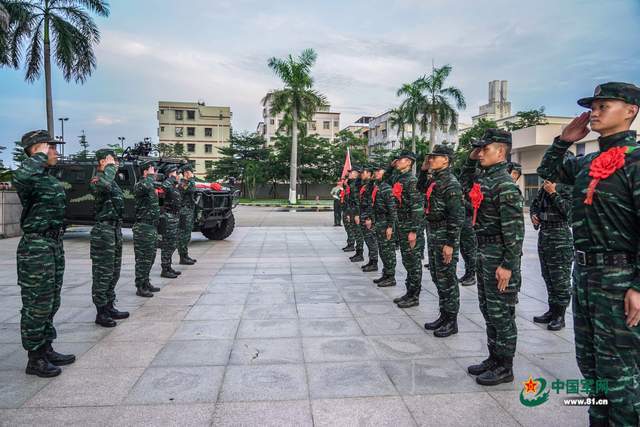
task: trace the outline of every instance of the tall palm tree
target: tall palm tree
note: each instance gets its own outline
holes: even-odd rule
[[[416,127],[419,121],[419,116],[423,110],[423,106],[426,101],[423,91],[425,87],[425,83],[424,79],[420,78],[411,83],[405,83],[397,92],[397,96],[406,96],[399,107],[406,113],[406,121],[412,125],[412,150],[415,154],[416,148],[416,142],[417,138],[416,131]],[[414,162],[413,170],[415,174],[416,166]]]
[[[445,65],[439,68],[433,68],[431,75],[423,77],[423,87],[425,100],[422,104],[421,119],[421,127],[424,129],[429,128],[430,132],[430,153],[436,142],[436,132],[438,128],[444,132],[452,132],[457,129],[458,117],[457,109],[462,109],[466,108],[466,104],[464,96],[461,90],[452,86],[444,87],[446,79],[448,78],[452,70],[451,65]]]
[[[9,58],[7,53],[8,49],[7,45],[8,41],[8,32],[10,24],[10,18],[9,13],[0,1],[0,66],[9,64]]]
[[[400,135],[401,141],[404,140],[405,129],[406,121],[406,114],[404,110],[400,107],[390,110],[389,122],[391,127],[397,127],[397,135]]]
[[[276,115],[283,112],[286,118],[291,120],[290,130],[292,138],[290,172],[290,179],[289,202],[293,204],[297,202],[296,192],[297,176],[297,162],[298,156],[297,151],[299,122],[309,121],[318,109],[327,106],[327,101],[325,96],[313,89],[313,79],[310,72],[317,59],[317,53],[312,49],[305,49],[296,59],[291,55],[283,59],[273,57],[268,60],[268,65],[284,84],[284,88],[270,92],[262,103],[270,102],[270,115]]]
[[[25,66],[25,80],[31,83],[37,80],[40,76],[44,65],[46,100],[47,128],[50,135],[54,137],[54,120],[52,102],[51,73],[51,58],[52,54],[66,81],[74,79],[76,83],[84,83],[96,66],[96,58],[92,47],[99,42],[100,35],[97,26],[89,12],[104,17],[109,16],[109,3],[104,0],[0,0],[10,17],[7,48],[7,52],[0,52],[0,64],[18,68],[22,58],[23,45],[26,45]]]

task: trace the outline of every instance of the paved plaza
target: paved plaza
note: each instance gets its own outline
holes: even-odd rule
[[[53,380],[24,375],[26,355],[20,344],[19,320],[20,296],[16,281],[15,238],[0,241],[0,425],[92,425],[258,425],[262,426],[353,425],[578,426],[588,425],[587,408],[563,407],[560,396],[552,391],[549,402],[531,409],[520,404],[521,383],[530,377],[563,380],[581,378],[575,362],[571,316],[565,330],[555,333],[531,322],[532,316],[546,311],[546,296],[537,258],[536,232],[528,224],[522,263],[524,282],[518,307],[518,353],[514,361],[515,382],[491,388],[478,386],[465,367],[486,358],[484,323],[479,310],[475,286],[461,289],[460,333],[442,340],[423,329],[424,322],[437,317],[437,291],[425,269],[420,306],[401,311],[390,300],[403,293],[405,272],[399,262],[397,287],[380,289],[370,281],[380,274],[364,273],[340,249],[345,243],[344,229],[332,226],[332,212],[285,212],[274,209],[239,207],[236,211],[238,227],[227,241],[211,242],[195,232],[190,252],[199,262],[192,266],[175,266],[184,272],[178,280],[161,279],[159,262],[154,266],[151,283],[163,289],[150,299],[135,297],[132,234],[126,229],[122,273],[117,290],[117,308],[129,310],[132,316],[111,330],[94,325],[95,312],[91,302],[91,269],[88,228],[73,229],[65,236],[66,266],[61,308],[55,319],[59,335],[56,349],[77,354],[78,361]]]

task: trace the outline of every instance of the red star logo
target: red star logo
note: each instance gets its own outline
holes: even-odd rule
[[[531,393],[535,394],[539,385],[539,381],[534,381],[531,375],[528,380],[529,381],[522,382],[524,386],[524,392],[527,394]]]

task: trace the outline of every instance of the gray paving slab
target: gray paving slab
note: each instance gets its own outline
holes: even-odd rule
[[[308,376],[311,399],[352,397],[383,396],[398,395],[397,391],[386,372],[378,362],[342,362],[340,363],[315,363],[307,365]]]
[[[220,396],[220,401],[251,401],[308,399],[307,383],[304,364],[283,364],[281,365],[243,365],[227,366]]]
[[[383,426],[394,427],[415,426],[416,424],[406,405],[400,397],[373,397],[367,398],[320,399],[312,401],[314,425],[319,426]]]

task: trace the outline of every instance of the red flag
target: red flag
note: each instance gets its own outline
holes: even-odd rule
[[[342,179],[344,180],[347,176],[348,175],[348,171],[352,168],[350,157],[350,152],[348,147],[347,146],[347,151],[342,173],[341,178]]]

